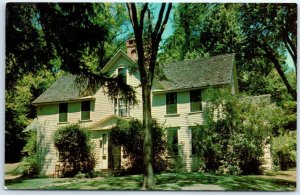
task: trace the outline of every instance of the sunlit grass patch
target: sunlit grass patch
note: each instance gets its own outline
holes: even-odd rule
[[[156,187],[157,190],[174,190],[189,189],[189,185],[194,187],[200,184],[208,187],[206,189],[210,186],[216,186],[221,189],[232,191],[294,191],[296,188],[296,182],[281,179],[263,178],[252,176],[243,176],[221,175],[198,173],[162,173],[164,174],[155,175]],[[7,182],[6,185],[8,189],[31,189],[64,190],[141,190],[143,178],[142,175],[134,175],[132,176],[110,176],[86,179],[70,178],[47,178],[23,179],[13,182]]]

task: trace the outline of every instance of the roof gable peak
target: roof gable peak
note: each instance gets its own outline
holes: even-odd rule
[[[125,59],[131,63],[135,63],[136,62],[132,60],[125,52],[120,49],[110,60],[102,69],[101,72],[104,73],[108,72],[114,65],[117,60],[123,57]]]

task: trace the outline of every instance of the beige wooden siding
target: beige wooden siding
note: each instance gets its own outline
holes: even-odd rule
[[[53,143],[53,134],[56,129],[57,129],[58,125],[58,105],[46,105],[48,106],[43,106],[38,108],[38,112],[39,114],[38,118],[40,126],[39,132],[38,130],[37,133],[37,143],[39,147],[38,148],[38,162],[40,166],[42,175],[49,175],[54,174],[55,164],[56,164],[58,159],[58,155],[55,147]]]
[[[164,124],[166,128],[171,127],[178,127],[178,144],[181,145],[183,154],[183,162],[187,171],[190,171],[192,166],[191,149],[192,148],[191,141],[191,131],[189,127],[199,124],[199,125],[203,124],[203,111],[190,113],[190,98],[189,91],[177,92],[177,115],[166,115],[166,94],[153,94],[152,99],[152,112],[153,118],[157,119],[159,123]],[[206,103],[202,102],[202,106],[204,107]]]

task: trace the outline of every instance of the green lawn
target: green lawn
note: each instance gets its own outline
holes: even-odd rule
[[[296,182],[287,180],[277,179],[263,178],[251,176],[241,176],[219,175],[196,173],[163,173],[165,174],[156,175],[156,190],[181,190],[181,188],[187,189],[187,187],[201,184],[206,185],[215,185],[222,189],[233,191],[296,191]],[[111,176],[88,179],[64,178],[47,178],[25,179],[20,179],[13,181],[6,181],[5,184],[8,189],[32,189],[75,190],[141,190],[142,182],[142,175],[136,175],[134,176]]]

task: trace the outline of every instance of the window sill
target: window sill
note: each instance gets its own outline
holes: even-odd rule
[[[68,122],[58,122],[57,124],[59,125],[68,124],[70,123]]]
[[[164,117],[177,117],[181,115],[179,114],[168,114],[164,115]]]
[[[199,113],[203,113],[202,109],[201,111],[199,111],[189,112],[188,115],[199,114]]]
[[[90,119],[86,119],[88,120],[80,120],[79,123],[81,123],[92,122],[92,120]]]

